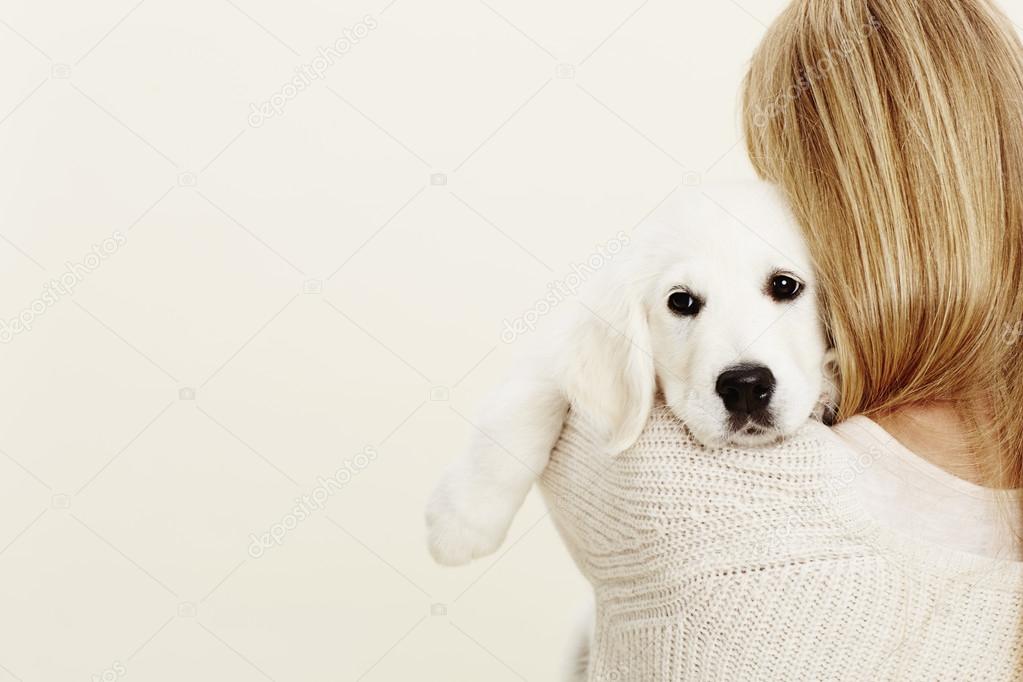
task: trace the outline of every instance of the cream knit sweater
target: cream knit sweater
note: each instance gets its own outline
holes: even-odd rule
[[[596,615],[589,680],[1004,680],[1017,678],[1023,656],[1023,564],[996,561],[920,543],[877,524],[860,507],[849,484],[868,460],[851,461],[826,427],[812,422],[782,444],[771,448],[706,450],[693,443],[681,423],[664,406],[658,406],[638,443],[621,455],[607,457],[580,418],[571,415],[540,483],[553,517],[576,562],[595,589]]]

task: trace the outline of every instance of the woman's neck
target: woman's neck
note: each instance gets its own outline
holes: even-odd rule
[[[874,416],[875,421],[900,443],[917,455],[957,477],[979,485],[990,485],[971,454],[966,425],[957,408],[951,403],[934,403],[926,405],[907,406],[891,412]]]

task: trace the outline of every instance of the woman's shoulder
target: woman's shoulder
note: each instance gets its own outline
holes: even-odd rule
[[[1002,590],[1022,591],[1023,564],[978,557],[928,543],[892,529],[865,510],[857,487],[878,452],[857,453],[827,426],[811,419],[784,440],[758,447],[703,447],[666,405],[657,405],[636,443],[622,453],[609,454],[593,428],[581,415],[570,415],[541,483],[556,523],[576,557],[615,556],[655,570],[668,566],[698,566],[726,555],[741,565],[786,565],[794,561],[832,560],[839,555],[864,567],[876,561],[918,577],[928,575],[937,580],[969,580]]]
[[[654,408],[643,432],[631,447],[620,453],[608,452],[595,428],[581,415],[571,413],[540,483],[561,530],[584,544],[600,543],[602,550],[617,551],[633,547],[644,538],[660,537],[665,528],[707,530],[706,542],[714,542],[717,536],[705,522],[714,519],[713,531],[726,531],[733,539],[746,535],[754,545],[762,541],[761,534],[789,526],[794,518],[800,523],[825,524],[827,512],[820,503],[834,478],[833,454],[823,425],[810,421],[785,440],[759,447],[706,447],[694,440],[686,425],[663,403]]]
[[[609,452],[598,428],[583,415],[576,412],[570,412],[560,439],[555,448],[555,456],[581,455],[601,460],[611,465],[615,462],[674,462],[673,470],[681,474],[688,469],[741,467],[755,464],[758,469],[769,462],[774,466],[776,475],[782,475],[788,471],[804,472],[807,467],[820,466],[824,460],[839,460],[844,459],[830,430],[820,422],[810,419],[789,436],[774,442],[756,446],[726,445],[711,447],[699,443],[676,414],[665,403],[657,403],[653,408],[645,427],[631,447],[620,453]]]

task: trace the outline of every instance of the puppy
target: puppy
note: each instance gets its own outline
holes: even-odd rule
[[[601,436],[610,455],[626,450],[642,432],[656,399],[663,400],[700,443],[711,449],[725,445],[756,446],[782,439],[813,416],[820,417],[833,392],[826,340],[819,317],[813,268],[796,222],[776,189],[760,182],[682,191],[637,229],[629,247],[594,277],[591,291],[492,398],[467,453],[448,467],[427,506],[429,550],[440,564],[459,565],[497,550],[518,508],[546,465],[569,409],[581,412]]]

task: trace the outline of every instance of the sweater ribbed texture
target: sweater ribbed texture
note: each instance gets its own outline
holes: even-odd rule
[[[596,614],[589,680],[1016,680],[1023,656],[1023,564],[992,560],[921,543],[888,530],[863,513],[849,484],[859,465],[838,447],[824,425],[809,423],[782,444],[758,449],[704,449],[694,443],[681,423],[664,405],[657,407],[639,441],[627,451],[613,457],[603,453],[597,438],[579,416],[571,414],[540,483],[553,517],[577,565],[595,588]]]

